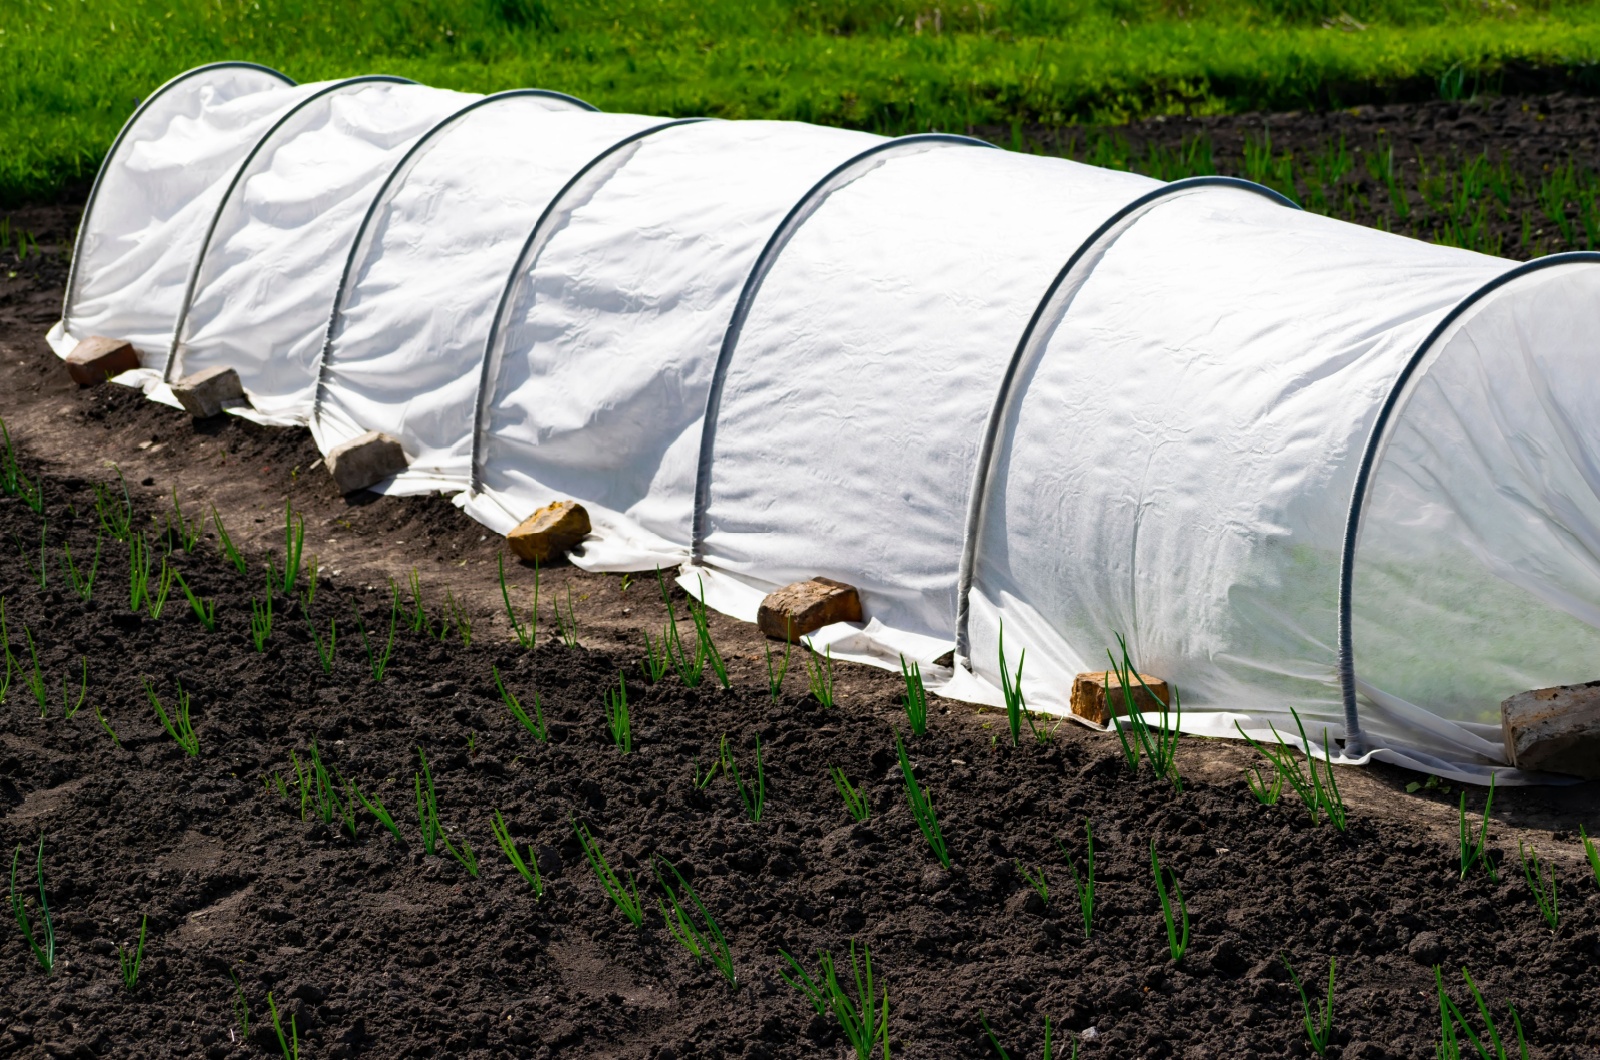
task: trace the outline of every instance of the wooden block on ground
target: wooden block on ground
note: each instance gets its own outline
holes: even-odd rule
[[[1113,715],[1122,716],[1127,713],[1125,697],[1117,671],[1098,671],[1079,674],[1075,677],[1070,696],[1070,709],[1072,714],[1098,725],[1107,725]],[[1159,711],[1164,703],[1170,706],[1171,700],[1169,687],[1166,682],[1153,676],[1141,673],[1133,680],[1132,695],[1135,709],[1141,713]]]
[[[520,524],[507,535],[508,544],[517,555],[524,560],[542,563],[549,561],[552,556],[562,555],[574,548],[591,532],[591,521],[582,505],[570,500],[556,501],[540,509]]]
[[[93,336],[78,343],[65,360],[70,377],[81,386],[94,386],[124,372],[140,367],[139,356],[132,344],[124,340],[101,336]]]
[[[858,592],[854,587],[828,578],[816,577],[808,581],[795,583],[775,591],[764,598],[758,611],[758,627],[766,636],[798,643],[801,637],[836,622],[862,622],[863,615]]]
[[[407,463],[401,444],[392,437],[376,431],[369,431],[334,448],[327,454],[326,465],[339,490],[346,494],[370,487],[406,468]]]
[[[1579,685],[1551,687],[1518,693],[1502,702],[1502,727],[1506,757],[1516,768],[1570,774],[1592,780],[1600,778],[1600,680]]]
[[[171,386],[172,392],[181,405],[196,419],[204,419],[220,414],[225,408],[246,400],[242,385],[236,371],[229,367],[217,366],[187,376]]]

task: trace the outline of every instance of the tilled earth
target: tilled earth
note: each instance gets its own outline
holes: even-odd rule
[[[503,638],[442,632],[438,601],[420,632],[402,608],[386,674],[375,682],[361,627],[380,659],[388,640],[390,599],[323,574],[312,599],[278,592],[266,651],[254,649],[249,619],[268,594],[260,561],[241,576],[207,536],[169,561],[216,616],[208,632],[175,585],[158,619],[130,610],[128,546],[101,534],[90,483],[46,478],[44,519],[14,497],[0,502],[0,581],[13,674],[0,717],[0,842],[22,855],[16,893],[38,922],[30,864],[40,836],[59,964],[46,976],[15,929],[0,934],[0,1051],[39,1056],[279,1055],[267,999],[297,1028],[307,1056],[497,1055],[686,1058],[843,1056],[838,1028],[780,978],[784,951],[815,967],[815,952],[870,947],[875,982],[887,992],[894,1057],[987,1057],[980,1013],[1015,1056],[1037,1055],[1046,1015],[1090,1057],[1253,1057],[1308,1054],[1286,956],[1316,994],[1337,957],[1333,1056],[1367,1059],[1430,1056],[1437,1033],[1434,964],[1470,1012],[1460,970],[1469,967],[1503,1026],[1514,1002],[1535,1058],[1594,1056],[1600,1031],[1589,1017],[1600,981],[1600,885],[1571,857],[1557,857],[1560,927],[1545,925],[1511,852],[1496,883],[1480,870],[1461,879],[1455,846],[1355,811],[1347,832],[1316,826],[1293,797],[1262,807],[1239,779],[1188,777],[1181,792],[1148,771],[1131,774],[1111,741],[1066,727],[1051,744],[1011,747],[1003,716],[935,709],[928,734],[914,737],[888,691],[850,697],[826,710],[809,693],[797,659],[775,700],[762,684],[647,682],[637,654],[567,646],[547,627],[531,650]],[[670,858],[693,884],[731,943],[737,988],[674,943],[657,909],[654,857]],[[354,835],[302,808],[292,761],[307,762],[313,740],[328,766],[393,812],[401,840],[358,809]],[[479,874],[422,847],[413,792],[420,751],[428,756],[446,834],[477,852]],[[586,823],[619,873],[637,877],[645,926],[634,928],[605,895],[577,843],[573,821]],[[941,868],[910,814],[894,743],[898,731],[939,815],[954,866]],[[1173,962],[1149,863],[1152,843],[1180,883],[1194,932],[1187,953]],[[761,752],[766,805],[755,823],[725,772],[699,787],[724,738],[748,783]],[[549,888],[539,900],[490,837],[494,810],[537,859]],[[1082,866],[1086,822],[1095,835],[1097,887],[1092,936],[1086,938],[1066,856]],[[199,755],[189,758],[157,722],[145,681],[168,709],[190,696]],[[607,729],[602,696],[622,679],[632,713],[632,753],[620,752]],[[550,737],[539,742],[501,707],[492,666],[525,705],[540,700]],[[855,824],[828,774],[836,764],[866,793],[872,816]],[[124,989],[117,957],[149,919],[139,983]],[[64,559],[90,563],[100,542],[91,600],[74,590]],[[325,672],[311,634],[339,623],[332,670]],[[607,590],[645,602],[656,586],[608,578]],[[1047,904],[1018,869],[1045,873]],[[87,705],[66,714],[87,667]],[[235,975],[250,1019],[248,1038],[236,1011]],[[512,578],[520,607],[532,587],[521,569]],[[134,524],[165,535],[142,511]]]

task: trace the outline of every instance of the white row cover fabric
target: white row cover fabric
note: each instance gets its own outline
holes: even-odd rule
[[[262,69],[225,63],[174,80],[136,113],[108,157],[87,211],[55,349],[97,332],[133,337],[149,367],[124,379],[167,398],[151,381],[225,363],[241,372],[258,421],[309,424],[323,452],[371,428],[399,437],[412,467],[380,490],[453,492],[472,517],[503,533],[551,499],[580,499],[597,531],[573,560],[592,571],[681,566],[680,582],[725,612],[750,620],[765,591],[819,573],[859,586],[868,622],[820,631],[813,645],[884,666],[915,658],[944,695],[999,703],[1000,667],[1017,668],[1031,709],[1065,713],[1073,674],[1100,668],[1120,632],[1138,664],[1181,689],[1186,730],[1221,736],[1291,729],[1290,708],[1347,762],[1380,758],[1466,780],[1536,781],[1504,766],[1498,703],[1518,690],[1600,677],[1600,374],[1600,255],[1562,255],[1523,266],[1304,214],[1267,189],[1219,177],[1170,184],[937,135],[891,139],[794,123],[682,121],[587,112],[577,100],[529,90],[482,99],[379,78],[301,87]]]

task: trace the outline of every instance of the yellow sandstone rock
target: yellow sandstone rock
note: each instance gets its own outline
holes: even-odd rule
[[[861,622],[863,617],[859,596],[854,586],[817,576],[809,581],[794,583],[764,597],[758,612],[758,628],[769,637],[798,642],[800,637],[837,622]]]
[[[507,541],[513,551],[524,560],[545,563],[553,556],[562,555],[578,545],[591,531],[591,523],[585,509],[573,500],[556,501],[537,511],[508,534]]]
[[[1112,715],[1122,716],[1127,713],[1122,684],[1116,671],[1079,673],[1074,680],[1070,698],[1070,710],[1074,715],[1098,725],[1107,725]],[[1162,704],[1171,705],[1170,691],[1166,682],[1151,675],[1141,674],[1133,680],[1132,695],[1135,709],[1141,713],[1161,710]]]

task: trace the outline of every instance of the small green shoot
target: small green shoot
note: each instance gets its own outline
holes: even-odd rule
[[[773,704],[777,703],[790,662],[792,644],[786,640],[784,650],[780,665],[775,668],[773,664],[773,658],[769,643],[764,644],[765,658],[768,677],[769,699]]]
[[[824,709],[833,709],[835,702],[833,667],[831,653],[831,644],[826,649],[825,655],[819,660],[814,650],[808,649],[801,659],[807,673],[810,693]]]
[[[724,689],[731,688],[726,665],[712,639],[709,627],[708,607],[704,602],[704,586],[702,577],[700,583],[700,598],[689,597],[688,605],[696,633],[696,656],[710,665],[719,682]]]
[[[1598,851],[1594,842],[1585,832],[1584,826],[1580,825],[1579,829],[1583,847],[1593,876],[1598,886],[1600,884],[1600,851]],[[0,618],[3,618],[3,606],[0,606]],[[3,626],[0,626],[0,635],[3,635]],[[3,691],[0,691],[0,699],[3,699]]]
[[[131,992],[136,988],[141,968],[145,945],[148,916],[141,918],[141,924],[137,944],[131,952],[121,947],[118,948],[121,976],[126,989]]]
[[[662,632],[662,652],[686,688],[698,687],[702,680],[707,659],[704,652],[705,644],[697,639],[695,651],[691,654],[683,645],[670,592],[660,567],[656,572],[661,598],[669,613]]]
[[[292,502],[286,498],[285,509],[285,542],[286,548],[281,587],[285,596],[292,595],[301,572],[304,535],[304,518],[293,511]]]
[[[265,652],[267,641],[270,637],[273,623],[273,593],[271,571],[269,567],[266,591],[264,602],[252,599],[251,636],[256,652]]]
[[[392,651],[399,612],[399,604],[398,589],[391,580],[391,614],[387,640],[382,655],[375,655],[360,613],[356,610],[356,617],[369,664],[369,672],[374,683],[381,683],[385,676]]]
[[[1330,962],[1326,998],[1314,1008],[1310,1003],[1308,996],[1296,973],[1285,954],[1280,954],[1280,958],[1291,976],[1292,982],[1300,996],[1303,1016],[1303,1024],[1312,1050],[1320,1056],[1325,1055],[1331,1038],[1333,1015],[1333,999],[1337,959],[1330,957]]]
[[[1175,873],[1162,867],[1159,861],[1155,841],[1152,837],[1150,844],[1151,868],[1162,910],[1169,946],[1169,953],[1174,963],[1180,961],[1188,947],[1190,939],[1190,924],[1185,900]],[[1175,916],[1173,907],[1174,898],[1178,909]],[[1169,898],[1169,879],[1171,896]]]
[[[1245,778],[1252,794],[1261,805],[1268,806],[1275,806],[1279,800],[1283,789],[1284,777],[1281,769],[1273,768],[1270,782],[1263,778],[1258,767],[1252,764],[1246,772]]]
[[[127,541],[132,530],[133,514],[131,500],[123,473],[117,465],[112,464],[117,474],[123,498],[119,502],[113,493],[99,484],[95,485],[96,510],[103,531],[119,541]]]
[[[644,918],[642,905],[638,897],[634,874],[629,873],[628,882],[625,888],[586,826],[573,819],[572,823],[584,853],[603,888],[626,919],[636,927],[642,927]]]
[[[951,858],[929,796],[923,790],[915,779],[910,761],[898,733],[896,733],[896,745],[911,811],[928,843],[941,865],[947,870],[951,868]]]
[[[900,659],[902,674],[906,688],[904,706],[912,733],[919,736],[926,734],[928,709],[927,692],[923,682],[919,663],[914,661],[909,664],[902,653]]]
[[[578,631],[572,601],[572,590],[570,582],[567,587],[567,613],[563,615],[560,604],[560,598],[553,594],[551,600],[551,604],[555,619],[558,639],[570,650],[578,647]]]
[[[470,647],[471,643],[473,626],[472,619],[465,609],[459,605],[454,596],[452,590],[447,589],[446,596],[446,612],[448,621],[461,641],[463,647]],[[440,639],[444,639],[444,627],[441,623]]]
[[[781,949],[780,953],[797,974],[797,980],[780,971],[780,975],[787,983],[802,991],[820,1015],[830,1009],[859,1060],[871,1060],[874,1049],[881,1045],[881,1060],[889,1059],[888,993],[886,988],[882,994],[881,1007],[874,1005],[878,998],[874,988],[870,953],[865,943],[861,946],[866,971],[857,960],[854,939],[851,943],[851,961],[857,990],[853,999],[840,984],[833,956],[828,951],[819,951],[820,987],[791,956]]]
[[[659,649],[651,638],[649,632],[645,630],[646,646],[646,656],[640,663],[646,678],[652,685],[660,682],[665,676],[671,665],[664,642]]]
[[[64,565],[71,586],[80,599],[87,602],[92,598],[94,582],[98,571],[98,563],[101,555],[104,533],[102,532],[97,538],[92,562],[87,573],[81,572],[75,563],[69,543],[63,541]]]
[[[1002,682],[1002,690],[1011,740],[1014,747],[1020,745],[1020,730],[1022,718],[1026,711],[1024,695],[1021,682],[1026,655],[1026,648],[1022,653],[1014,676],[1009,670],[1004,647],[1004,631],[1002,622],[999,632],[999,665]]]
[[[347,788],[347,798],[352,793],[364,808],[398,840],[404,842],[404,838],[397,824],[379,796],[375,794],[369,796],[361,791],[354,783],[348,783]],[[281,791],[281,779],[279,782]]]
[[[518,698],[505,687],[497,668],[492,665],[492,672],[503,702],[509,712],[516,721],[538,741],[545,742],[548,738],[548,727],[542,715],[540,697],[536,689],[532,700],[533,714],[530,718]]]
[[[1018,872],[1040,898],[1042,903],[1047,906],[1049,901],[1049,890],[1045,870],[1041,867],[1031,871],[1021,863],[1020,859],[1014,859],[1014,865]]]
[[[1072,856],[1061,842],[1057,841],[1073,878],[1080,902],[1080,912],[1086,939],[1092,937],[1092,931],[1095,897],[1095,861],[1091,822],[1085,819],[1086,845],[1086,871],[1080,875]]]
[[[851,817],[858,822],[865,822],[870,817],[870,805],[862,790],[852,785],[842,768],[833,765],[829,770],[835,785]]]
[[[760,737],[756,735],[755,762],[755,778],[753,783],[746,784],[733,753],[728,748],[725,733],[721,745],[721,759],[724,772],[732,779],[750,820],[754,823],[759,823],[763,812],[765,795],[765,782]]]
[[[80,685],[79,694],[75,701],[71,700],[66,674],[62,678],[62,695],[63,715],[66,720],[72,720],[85,702],[87,694],[87,663],[86,656],[80,656]]]
[[[31,633],[25,625],[24,633],[31,660],[31,671],[22,671],[25,685],[37,701],[39,708],[39,717],[43,718],[48,716],[48,703],[47,688]]]
[[[178,708],[171,717],[155,693],[152,681],[148,678],[144,678],[145,693],[162,726],[188,757],[198,757],[199,742],[190,717],[190,696],[182,689],[181,680],[175,680],[178,691]]]
[[[414,566],[408,577],[408,588],[410,600],[407,606],[407,621],[412,632],[421,632],[431,637],[433,633],[432,621],[427,614],[422,596],[418,571]]]
[[[215,600],[203,601],[197,597],[190,588],[180,572],[174,571],[174,575],[192,610],[205,629],[209,632],[214,632],[216,628],[215,615]]]
[[[658,883],[666,893],[667,902],[658,901],[658,908],[669,932],[675,940],[699,960],[709,960],[736,990],[739,986],[728,943],[720,927],[697,893],[673,863],[657,855],[656,862],[671,871],[676,886],[663,875],[658,867],[655,874]],[[687,906],[680,896],[680,892],[689,900]]]
[[[1010,1054],[1003,1047],[987,1022],[986,1018],[980,1009],[980,1023],[985,1033],[1001,1060],[1011,1060]],[[1054,1060],[1053,1030],[1050,1016],[1044,1016],[1044,1039],[1042,1060]],[[1078,1043],[1074,1039],[1070,1060],[1076,1060],[1078,1053]]]
[[[1522,842],[1519,838],[1519,851],[1525,876],[1540,914],[1553,931],[1558,928],[1559,912],[1557,901],[1557,882],[1552,861],[1547,860],[1541,861],[1535,849],[1530,852],[1524,849]]]
[[[624,673],[619,672],[619,684],[617,688],[607,690],[604,695],[604,699],[608,730],[614,743],[624,755],[630,753],[632,744],[631,719],[627,697],[626,678]]]
[[[1118,675],[1124,709],[1121,717],[1113,711],[1111,719],[1130,769],[1136,772],[1141,751],[1158,777],[1170,779],[1176,791],[1182,792],[1182,781],[1176,765],[1176,753],[1181,727],[1181,700],[1175,687],[1171,690],[1170,706],[1152,691],[1132,663],[1125,638],[1117,632],[1121,661],[1107,652],[1113,671]],[[1150,726],[1136,702],[1133,686],[1135,682],[1158,707],[1160,719],[1156,728]],[[1109,679],[1105,678],[1105,694],[1108,710],[1111,699]],[[1125,728],[1133,732],[1134,742],[1128,740]]]
[[[129,596],[131,613],[140,613],[146,602],[153,556],[149,546],[141,532],[135,531],[128,536],[130,571],[130,581]]]
[[[33,923],[27,911],[25,900],[17,893],[17,876],[22,845],[17,845],[14,855],[10,886],[10,898],[14,918],[30,951],[48,975],[53,973],[55,961],[55,943],[53,922],[46,897],[43,878],[42,853],[44,840],[41,834],[36,855],[36,866],[41,933],[36,937]]]
[[[337,625],[336,618],[331,618],[327,636],[323,637],[319,632],[306,604],[302,601],[302,612],[307,624],[310,637],[317,655],[318,660],[324,673],[331,673],[334,666],[337,642]]]
[[[212,511],[214,525],[225,557],[236,569],[242,575],[247,573],[247,564],[225,528],[214,505]]]
[[[536,899],[541,899],[545,892],[545,885],[538,867],[536,853],[532,845],[528,846],[528,854],[525,861],[521,855],[499,810],[495,809],[491,829],[500,848],[515,869],[528,883],[534,892]]]
[[[1473,867],[1481,864],[1492,880],[1498,881],[1497,871],[1487,851],[1487,832],[1495,787],[1495,774],[1492,772],[1480,829],[1476,840],[1472,839],[1466,820],[1466,790],[1461,791],[1459,807],[1458,830],[1460,857],[1460,879],[1464,880]]]
[[[240,1034],[243,1039],[248,1040],[250,1023],[248,1003],[243,990],[242,983],[230,967],[229,973],[235,987],[232,1001],[235,1018],[240,1030]]]
[[[499,555],[499,580],[505,608],[514,636],[525,650],[535,648],[538,618],[538,601],[540,588],[539,565],[535,561],[534,574],[533,605],[529,613],[526,628],[518,619],[510,599],[504,568],[504,552]]]
[[[178,548],[187,553],[192,553],[201,538],[203,519],[187,520],[182,512],[175,485],[171,489],[173,505],[173,516],[168,519],[169,530],[176,534]]]
[[[1486,1002],[1467,969],[1463,966],[1462,973],[1485,1027],[1487,1044],[1474,1032],[1461,1011],[1446,992],[1440,967],[1434,967],[1440,1012],[1441,1038],[1436,1051],[1437,1060],[1461,1060],[1463,1052],[1458,1030],[1471,1043],[1479,1060],[1512,1060]],[[1508,1004],[1516,1036],[1520,1060],[1528,1060],[1528,1053],[1518,1013],[1514,1004]]]
[[[419,823],[425,854],[432,857],[441,846],[475,878],[478,874],[478,864],[476,856],[466,839],[461,839],[459,850],[448,838],[439,818],[436,792],[430,769],[424,751],[417,747],[422,773],[413,775]]]
[[[270,991],[267,996],[271,1018],[279,1045],[283,1060],[299,1060],[299,1050],[298,1035],[295,1017],[291,1013],[290,1022],[290,1035],[286,1038],[276,1008],[273,995]]]
[[[91,708],[97,721],[113,741],[115,747],[120,748],[120,741],[100,711],[97,704],[91,704]]]

